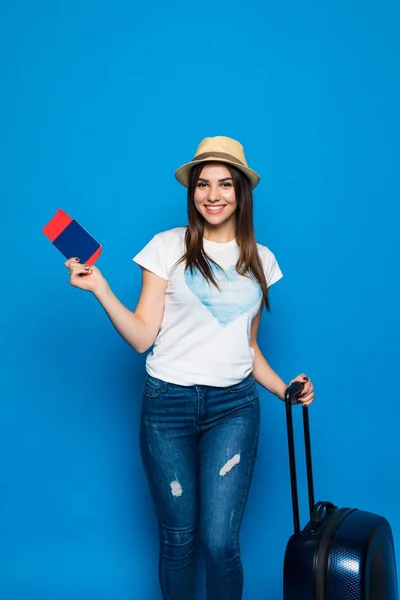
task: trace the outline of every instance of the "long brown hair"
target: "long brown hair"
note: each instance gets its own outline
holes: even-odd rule
[[[236,270],[240,275],[249,276],[258,283],[261,289],[265,306],[270,311],[268,295],[268,289],[262,263],[257,248],[253,222],[253,196],[250,181],[244,173],[232,165],[225,163],[221,163],[228,168],[231,174],[237,202],[236,217],[236,240],[239,247],[239,256],[236,266]],[[203,247],[204,219],[195,206],[194,195],[201,172],[206,162],[197,164],[190,170],[187,197],[188,225],[185,235],[186,252],[177,264],[186,262],[185,270],[190,269],[191,274],[196,267],[207,280],[219,289],[218,284],[214,276],[211,264],[220,269],[219,265],[206,254]]]

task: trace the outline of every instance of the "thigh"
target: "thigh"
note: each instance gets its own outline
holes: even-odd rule
[[[203,433],[200,448],[200,488],[201,518],[203,537],[215,539],[216,544],[238,534],[251,482],[257,452],[260,422],[260,407],[258,394],[253,381],[253,386],[242,391],[239,386],[232,392],[235,387],[219,391],[220,398],[219,403],[215,394],[213,400],[213,425]],[[218,415],[214,413],[219,405]]]
[[[145,382],[142,405],[140,431],[140,441],[141,455],[152,497],[160,523],[167,528],[191,527],[195,524],[197,510],[198,466],[197,430],[193,416],[190,390],[186,390],[181,386],[170,387],[164,382],[148,376]]]

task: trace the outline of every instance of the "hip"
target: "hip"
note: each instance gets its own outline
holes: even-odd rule
[[[221,387],[199,384],[186,386],[159,379],[147,373],[144,384],[143,391],[142,412],[149,417],[172,420],[176,418],[189,423],[198,422],[201,418],[211,422],[225,418],[241,415],[251,419],[259,419],[259,396],[254,377],[251,373],[241,381],[232,385]]]

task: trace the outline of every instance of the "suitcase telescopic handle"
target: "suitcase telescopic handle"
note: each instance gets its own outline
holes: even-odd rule
[[[301,382],[295,381],[287,389],[285,395],[287,429],[289,460],[292,498],[293,518],[294,530],[296,534],[300,531],[300,522],[296,465],[293,426],[292,404],[301,393],[304,386]],[[309,506],[311,520],[314,504],[314,490],[312,464],[309,417],[308,411],[308,407],[303,406],[302,408],[306,462]]]

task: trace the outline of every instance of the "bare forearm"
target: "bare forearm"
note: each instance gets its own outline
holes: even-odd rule
[[[264,357],[257,344],[256,343],[253,347],[255,354],[254,358],[253,373],[252,373],[257,382],[276,396],[283,400],[285,396],[286,385],[276,372],[272,369]]]
[[[117,331],[128,344],[139,353],[145,352],[153,343],[149,329],[143,321],[121,303],[112,291],[108,285],[93,293],[102,306]]]

